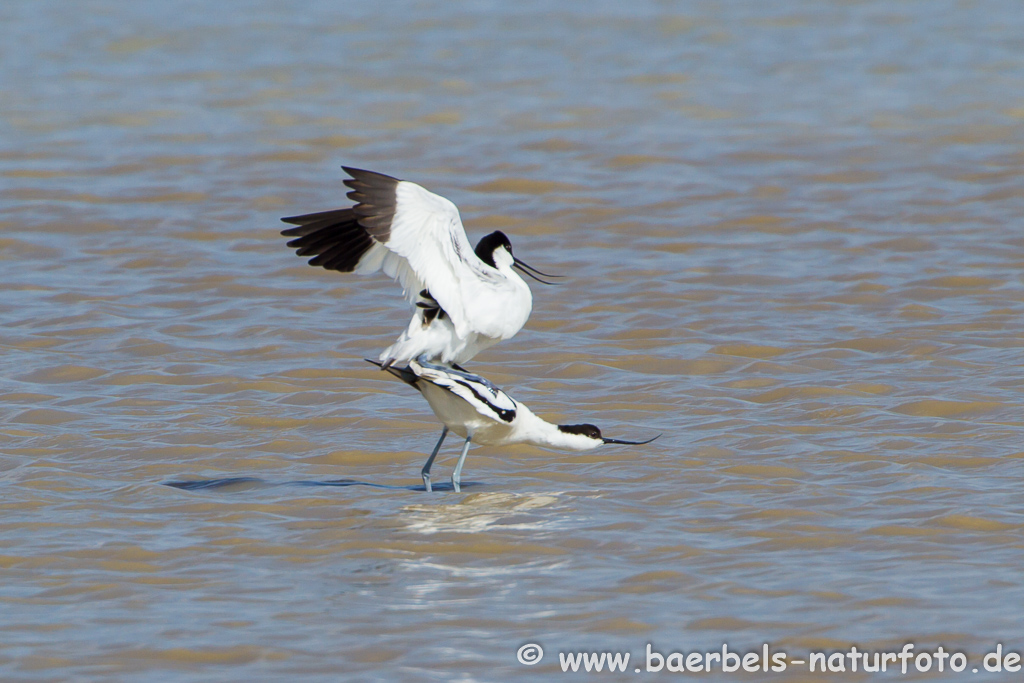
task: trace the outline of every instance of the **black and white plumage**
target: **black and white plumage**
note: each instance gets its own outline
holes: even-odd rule
[[[444,426],[441,436],[421,472],[426,490],[431,491],[430,468],[449,430],[466,439],[452,477],[453,490],[460,491],[461,472],[471,442],[487,445],[504,445],[520,443],[582,451],[592,449],[604,444],[618,444],[639,445],[648,443],[654,439],[639,442],[605,438],[597,427],[591,424],[563,425],[552,424],[533,414],[527,406],[517,401],[483,377],[450,367],[432,363],[422,358],[410,361],[407,367],[389,366],[387,370],[420,391]]]
[[[400,283],[407,299],[418,307],[406,331],[379,356],[384,367],[421,357],[447,364],[463,364],[481,351],[516,334],[525,324],[533,307],[531,290],[513,267],[548,285],[533,273],[544,275],[514,257],[508,237],[499,231],[485,236],[475,250],[471,248],[456,206],[450,201],[416,184],[366,170],[342,167],[352,177],[344,181],[351,190],[346,196],[357,203],[350,208],[283,218],[285,222],[297,225],[281,233],[294,239],[287,244],[301,256],[314,255],[309,264],[331,270],[369,274],[380,270]]]

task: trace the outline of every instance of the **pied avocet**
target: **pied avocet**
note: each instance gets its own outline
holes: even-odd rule
[[[466,440],[452,475],[454,491],[459,492],[461,473],[471,442],[496,446],[520,443],[582,451],[592,449],[604,444],[642,445],[654,440],[657,436],[645,441],[627,441],[603,437],[599,428],[591,424],[558,425],[550,423],[537,416],[525,405],[514,400],[503,391],[481,376],[433,363],[422,358],[408,362],[408,367],[389,366],[387,370],[420,391],[444,426],[440,438],[421,471],[426,491],[431,491],[430,469],[448,432],[452,431]]]
[[[508,236],[499,231],[486,235],[473,251],[462,225],[457,207],[448,199],[432,193],[416,184],[371,171],[342,167],[352,177],[343,181],[351,190],[346,196],[357,203],[350,208],[283,218],[284,222],[298,226],[282,231],[283,235],[297,238],[287,243],[301,256],[314,255],[309,264],[331,270],[367,274],[382,270],[400,283],[408,300],[416,303],[416,311],[406,331],[379,356],[384,368],[421,357],[446,364],[463,364],[483,350],[516,334],[526,322],[532,310],[532,296],[528,285],[512,268],[517,268],[538,281],[551,285],[537,276],[551,277],[515,258]]]

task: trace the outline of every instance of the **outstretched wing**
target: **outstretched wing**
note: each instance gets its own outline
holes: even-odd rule
[[[451,318],[458,334],[464,337],[469,331],[459,280],[481,269],[474,261],[478,261],[466,236],[457,207],[450,201],[415,184],[378,173],[347,167],[342,167],[353,178],[343,181],[352,190],[346,195],[357,203],[351,208],[283,218],[282,221],[298,226],[282,231],[283,235],[297,238],[287,243],[301,256],[314,255],[309,264],[343,272],[370,273],[381,270],[400,283],[408,300],[414,303],[420,291],[426,289]]]
[[[467,402],[481,415],[499,421],[510,423],[516,418],[517,403],[507,394],[483,377],[446,366],[426,362],[422,360],[412,360],[408,367],[418,378],[443,388]]]

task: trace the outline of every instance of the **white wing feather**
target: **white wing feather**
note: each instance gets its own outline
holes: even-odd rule
[[[412,303],[421,289],[427,289],[451,319],[459,336],[467,335],[469,330],[462,293],[462,279],[473,272],[466,255],[475,256],[462,225],[457,207],[450,201],[408,181],[402,181],[396,188],[396,209],[388,241],[383,245],[398,258],[384,258],[384,271],[399,281],[408,300]]]

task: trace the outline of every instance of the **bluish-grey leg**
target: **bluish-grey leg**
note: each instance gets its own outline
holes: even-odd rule
[[[430,476],[430,470],[437,454],[449,430],[447,426],[445,426],[437,443],[430,456],[421,470],[421,474],[427,493],[432,491]]]
[[[460,492],[461,471],[468,452],[472,436],[467,436],[464,446],[452,476],[452,482],[455,492]]]

